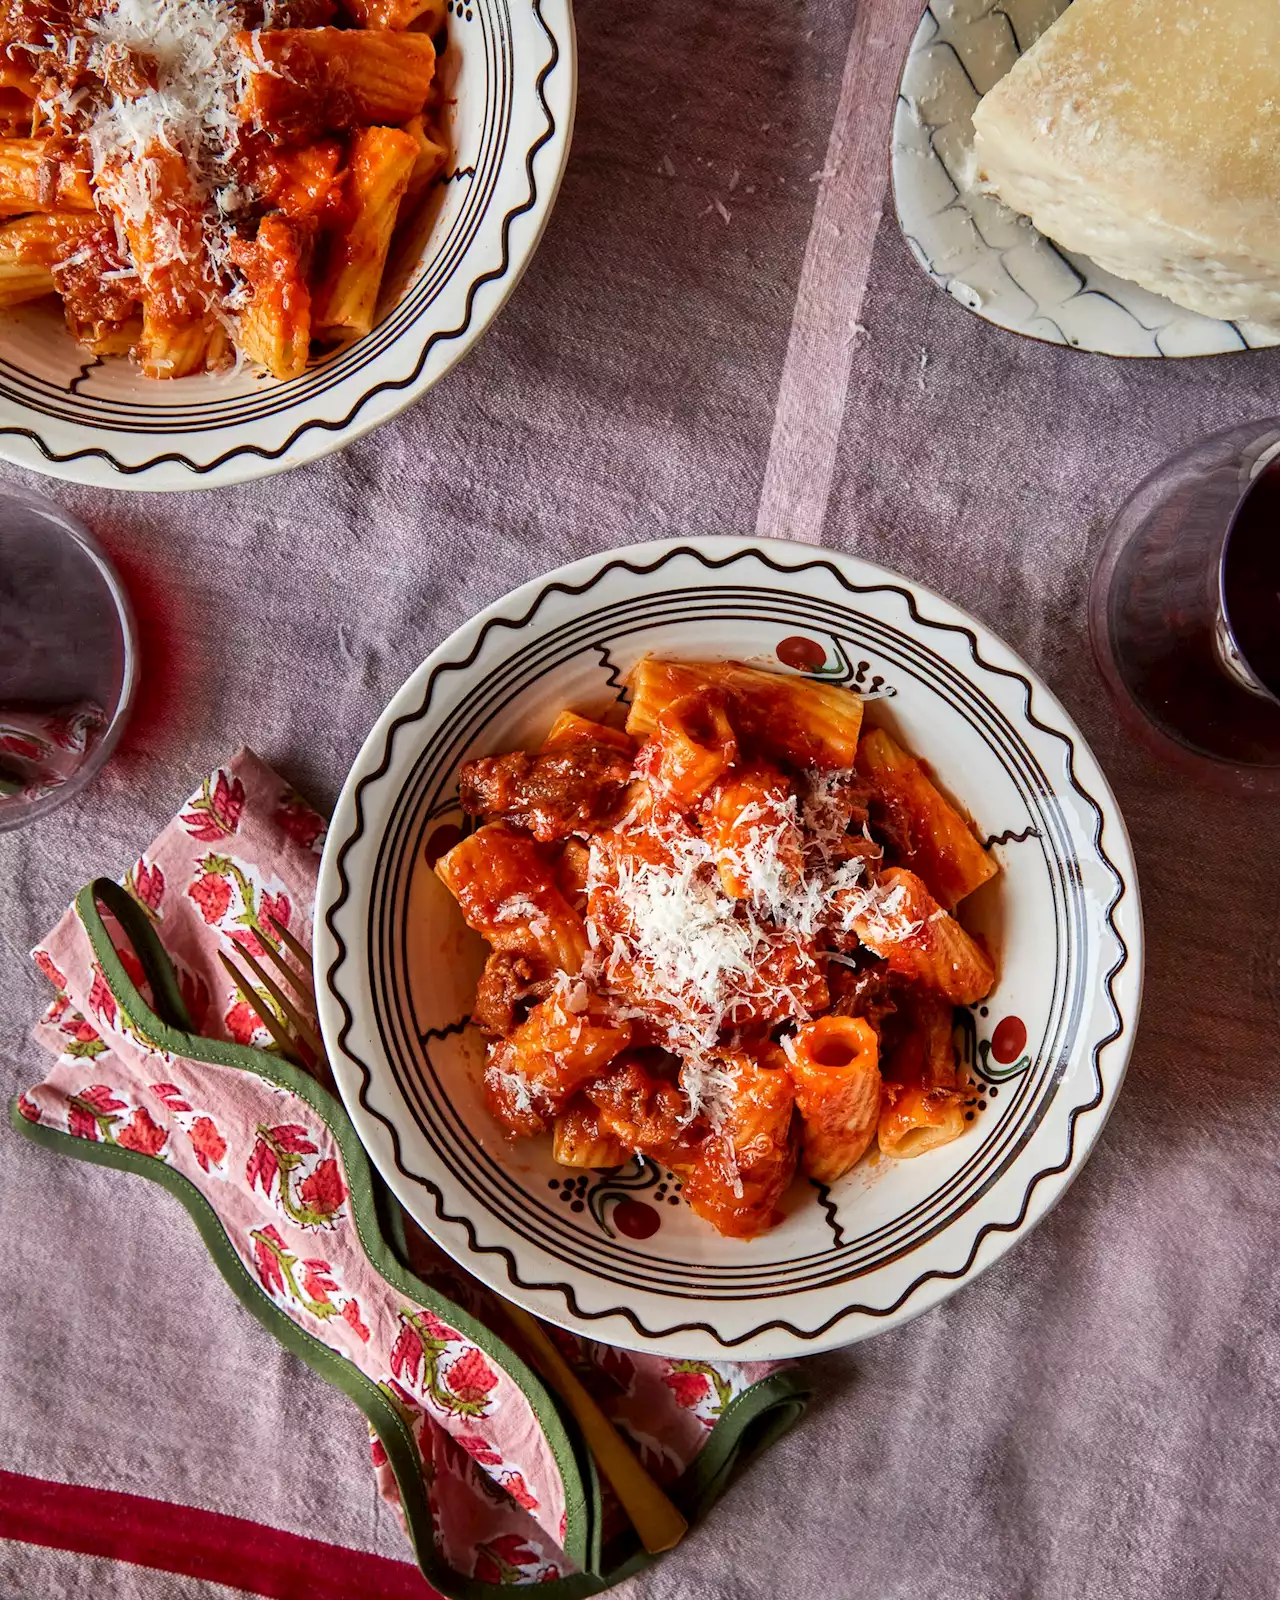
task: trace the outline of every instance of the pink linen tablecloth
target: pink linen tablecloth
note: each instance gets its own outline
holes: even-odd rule
[[[1188,791],[1126,741],[1104,699],[1086,645],[1086,579],[1108,516],[1144,472],[1206,431],[1276,411],[1280,351],[1204,362],[1116,362],[1015,339],[972,318],[919,275],[886,210],[886,151],[895,77],[916,13],[904,0],[656,0],[636,7],[581,0],[581,98],[574,154],[544,245],[505,313],[471,359],[406,416],[329,461],[243,489],[158,500],[67,487],[53,492],[98,531],[131,583],[141,613],[146,687],[121,751],[90,790],[33,829],[0,838],[0,997],[5,1095],[40,1075],[26,1029],[45,998],[24,954],[91,875],[123,869],[184,796],[188,779],[246,741],[303,791],[330,801],[370,722],[404,677],[453,626],[513,585],[574,555],[673,532],[751,531],[819,541],[899,567],[977,613],[1029,659],[1080,722],[1112,779],[1134,836],[1150,939],[1144,1019],[1125,1092],[1087,1171],[1038,1232],[970,1289],[905,1328],[813,1364],[822,1400],[676,1553],[615,1591],[625,1600],[882,1600],[1262,1600],[1280,1590],[1280,1541],[1272,1501],[1279,1437],[1280,855],[1265,807]],[[427,1593],[366,1473],[361,1419],[232,1304],[176,1202],[7,1138],[0,1141],[0,1597],[194,1600],[245,1594],[396,1597]],[[166,1540],[204,1575],[187,1578],[129,1562]],[[6,468],[0,481],[48,487]]]

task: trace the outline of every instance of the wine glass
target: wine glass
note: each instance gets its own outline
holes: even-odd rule
[[[1280,421],[1258,421],[1218,433],[1172,459],[1143,482],[1115,518],[1093,578],[1089,606],[1090,635],[1100,670],[1127,726],[1153,753],[1193,779],[1231,793],[1280,793]]]
[[[117,573],[88,530],[60,509],[38,496],[7,490],[0,493],[0,832],[31,822],[68,800],[95,776],[114,748],[128,713],[137,679],[136,637],[130,604]]]

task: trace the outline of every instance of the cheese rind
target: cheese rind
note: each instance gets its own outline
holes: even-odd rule
[[[1076,0],[980,103],[974,115],[977,179],[1064,247],[1090,256],[1106,269],[1208,316],[1280,327],[1280,3],[1276,0]]]

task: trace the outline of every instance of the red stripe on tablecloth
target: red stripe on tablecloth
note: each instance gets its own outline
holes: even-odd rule
[[[0,1470],[0,1538],[114,1559],[223,1584],[274,1600],[383,1600],[442,1600],[413,1565],[284,1532],[247,1520],[121,1492],[62,1484]]]

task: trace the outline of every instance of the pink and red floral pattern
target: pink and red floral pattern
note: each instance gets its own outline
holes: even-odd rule
[[[285,789],[279,799],[274,820],[281,831],[305,848],[320,854],[327,831],[327,824],[322,816],[311,808],[302,797],[290,789]]]
[[[341,1208],[347,1193],[335,1156],[321,1154],[304,1125],[288,1123],[270,1127],[259,1125],[255,1130],[255,1140],[244,1173],[250,1190],[260,1188],[269,1198],[274,1195],[283,1214],[301,1228],[334,1227],[342,1215]],[[294,1189],[293,1176],[301,1170],[305,1174]]]
[[[204,842],[219,841],[237,832],[247,795],[243,782],[238,775],[220,769],[203,783],[201,788],[187,803],[188,809],[179,819],[191,838]]]
[[[141,857],[135,866],[127,871],[124,880],[124,887],[153,919],[159,920],[162,914],[161,909],[165,888],[165,878],[160,866],[148,864],[146,857]]]
[[[178,1085],[166,1082],[151,1084],[150,1089],[163,1103],[177,1125],[184,1129],[197,1162],[203,1172],[223,1176],[226,1170],[227,1143],[211,1115],[198,1112],[184,1096]]]

